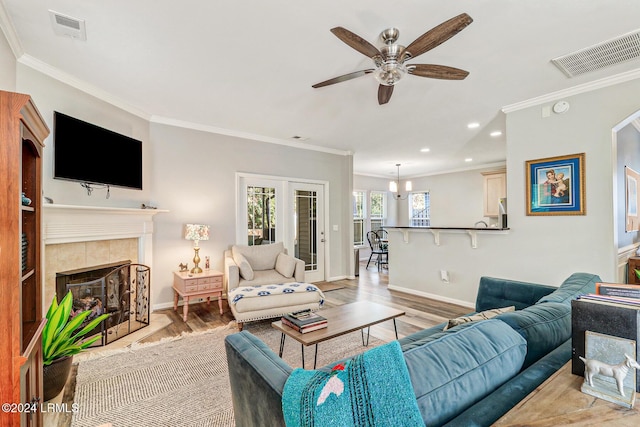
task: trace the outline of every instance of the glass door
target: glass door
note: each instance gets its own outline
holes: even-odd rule
[[[291,207],[293,212],[293,230],[294,256],[305,261],[305,280],[310,283],[325,280],[324,263],[325,235],[324,228],[324,188],[321,184],[298,183],[291,183],[292,197],[293,202]]]

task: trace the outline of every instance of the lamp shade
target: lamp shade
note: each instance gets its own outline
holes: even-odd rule
[[[200,241],[209,240],[209,225],[191,224],[185,224],[185,239],[189,240]]]

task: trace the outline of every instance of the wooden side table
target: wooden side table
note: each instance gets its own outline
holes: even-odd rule
[[[193,298],[206,298],[209,305],[211,296],[217,296],[219,309],[221,315],[223,314],[222,303],[223,279],[223,273],[216,270],[209,270],[201,273],[179,272],[174,272],[174,282],[173,286],[174,292],[174,311],[177,311],[178,302],[180,295],[183,299],[183,319],[186,323],[189,305],[189,300]]]
[[[634,408],[630,409],[594,397],[581,392],[580,388],[585,378],[571,374],[571,362],[569,362],[559,370],[496,422],[493,427],[519,426],[554,427],[562,425],[583,426],[608,426],[615,427],[640,425],[640,411]]]

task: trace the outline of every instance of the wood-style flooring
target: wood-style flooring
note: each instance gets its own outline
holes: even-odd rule
[[[360,276],[353,280],[342,280],[330,282],[331,285],[339,285],[344,287],[325,292],[325,308],[358,301],[371,301],[406,311],[406,315],[396,319],[399,338],[442,322],[447,319],[456,317],[471,312],[470,308],[395,291],[388,289],[388,270],[382,269],[379,273],[375,265],[370,265],[369,269],[364,268],[366,263],[360,263]],[[161,310],[154,312],[167,315],[172,322],[167,326],[139,341],[142,342],[154,342],[164,338],[177,336],[185,332],[196,332],[227,325],[233,318],[225,299],[223,303],[224,314],[220,316],[216,302],[212,302],[209,306],[204,302],[190,305],[187,321],[183,322],[181,306],[176,313],[172,308]],[[371,334],[387,341],[395,339],[392,322],[385,322],[371,328]],[[52,426],[68,427],[71,423],[71,414],[59,414],[55,417],[47,416],[53,414],[45,414],[45,427]],[[70,408],[73,401],[76,366],[74,366],[61,400]],[[330,283],[320,282],[319,286]]]
[[[387,270],[383,269],[379,272],[373,263],[365,270],[366,263],[360,263],[360,276],[352,281],[348,279],[330,282],[333,285],[341,285],[345,288],[325,292],[325,307],[330,307],[358,301],[372,301],[406,311],[406,315],[397,319],[398,332],[400,337],[437,324],[449,318],[453,318],[471,312],[470,308],[395,291],[388,289],[388,277]],[[217,303],[213,303],[209,306],[204,302],[190,305],[187,322],[183,321],[181,308],[176,312],[171,309],[160,310],[155,312],[171,316],[172,323],[163,329],[145,338],[140,342],[152,342],[167,337],[177,336],[184,332],[196,332],[225,325],[234,319],[224,299],[223,304],[224,313],[221,317],[217,310]],[[376,328],[378,333],[371,331],[375,335],[385,335],[385,326],[391,334],[393,326],[391,322],[386,322]],[[395,339],[391,335],[379,338]]]

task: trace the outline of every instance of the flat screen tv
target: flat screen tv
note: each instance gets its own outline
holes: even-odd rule
[[[69,116],[59,112],[54,112],[54,178],[92,184],[98,184],[142,190],[142,142],[106,129]]]

